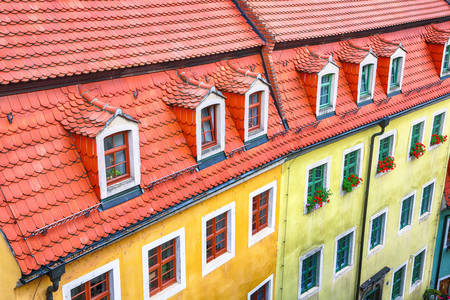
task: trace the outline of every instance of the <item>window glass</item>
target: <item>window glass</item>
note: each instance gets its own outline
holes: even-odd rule
[[[445,73],[450,71],[450,45],[447,45],[445,49],[443,64],[443,72]]]
[[[396,271],[394,274],[393,278],[392,295],[391,299],[394,300],[398,298],[403,296],[403,288],[405,273],[405,266],[403,266],[403,267]]]
[[[310,170],[309,169],[308,182],[308,196],[312,196],[316,190],[324,189],[325,173],[326,165],[324,164],[322,165],[317,167]]]
[[[401,229],[411,224],[412,210],[412,206],[414,198],[414,196],[411,196],[406,199],[402,201],[401,213],[400,228]]]
[[[362,67],[361,81],[360,96],[365,96],[369,95],[370,91],[370,86],[371,78],[372,74],[371,73],[373,68],[373,64],[369,64]]]
[[[360,150],[356,150],[354,151],[349,153],[345,155],[344,160],[344,178],[348,177],[352,174],[359,176],[358,161],[359,163]]]
[[[331,92],[331,88],[332,78],[333,74],[329,74],[322,76],[321,80],[320,99],[320,104],[319,108],[324,108],[330,106]]]
[[[439,114],[434,117],[432,131],[432,135],[435,134],[441,134],[441,130],[442,124],[444,117],[444,113],[440,113],[442,114]]]
[[[208,262],[225,253],[227,249],[227,212],[226,212],[207,221],[206,226],[206,254]]]
[[[71,290],[71,300],[97,300],[110,299],[111,294],[110,291],[109,272],[100,275],[76,287]]]
[[[104,139],[105,160],[106,174],[107,184],[111,184],[129,177],[129,161],[128,136],[126,132],[121,132],[109,136]]]
[[[352,232],[341,238],[337,241],[336,260],[336,269],[335,267],[336,272],[340,271],[341,270],[350,264],[351,256],[350,258],[351,252],[352,242],[353,236],[353,232]]]
[[[374,248],[378,245],[382,244],[383,240],[383,235],[385,223],[385,213],[383,213],[383,214],[377,217],[372,220],[371,234],[370,245],[370,249]]]
[[[402,58],[400,57],[393,59],[391,69],[391,87],[398,87],[400,83],[400,79],[401,73],[400,75],[401,69],[401,64]]]
[[[267,283],[262,286],[256,291],[251,295],[250,299],[253,300],[267,300],[268,298],[268,292],[269,294],[268,288],[268,284],[270,283]]]
[[[254,234],[265,228],[268,224],[268,214],[269,194],[269,190],[268,190],[254,197],[252,201],[252,230],[253,234]]]
[[[173,239],[148,251],[149,285],[150,295],[154,295],[169,286],[176,281],[176,239]]]
[[[421,206],[421,210],[420,214],[422,215],[425,213],[430,211],[430,207],[431,201],[433,195],[434,183],[431,183],[423,189],[422,200]]]
[[[422,251],[422,252],[415,256],[413,265],[412,276],[411,285],[421,280],[422,280],[422,272],[424,259],[425,255],[425,251]]]
[[[304,259],[302,263],[302,273],[301,288],[301,292],[303,293],[318,285],[318,281],[320,262],[320,251],[319,251]]]
[[[419,123],[414,125],[412,129],[411,140],[410,148],[414,148],[416,144],[421,142],[421,135],[423,126],[423,122],[421,122]]]
[[[386,157],[390,156],[391,150],[391,145],[393,137],[392,135],[391,135],[380,140],[379,156],[379,160],[381,161],[385,159]]]
[[[215,106],[209,106],[209,107],[202,109],[201,112],[202,139],[201,140],[203,148],[207,148],[216,144],[215,113]]]
[[[261,94],[262,93],[258,92],[250,95],[249,99],[248,118],[248,130],[250,131],[261,128],[260,127],[261,117]]]

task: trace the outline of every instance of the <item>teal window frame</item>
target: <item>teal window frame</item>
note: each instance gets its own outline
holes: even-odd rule
[[[381,161],[385,159],[387,157],[391,155],[391,152],[393,140],[393,135],[390,135],[386,137],[379,140],[379,160]]]
[[[450,72],[450,45],[447,45],[444,50],[443,67],[442,72],[445,73]]]
[[[336,245],[336,259],[335,272],[337,273],[343,269],[351,264],[352,256],[353,241],[354,237],[354,231],[352,231],[344,236],[337,240]]]
[[[414,148],[417,142],[418,143],[422,142],[422,135],[424,122],[422,121],[412,126],[411,136],[410,149]]]
[[[327,163],[325,163],[321,165],[311,169],[308,172],[308,181],[307,194],[308,196],[312,196],[316,190],[321,189],[325,189],[327,167]]]
[[[344,168],[343,177],[346,178],[350,175],[353,174],[359,176],[359,160],[361,155],[361,151],[362,150],[358,149],[348,153],[344,156]]]
[[[431,135],[436,134],[441,134],[442,132],[442,126],[445,114],[445,111],[434,116],[433,121],[433,123]]]
[[[333,74],[326,74],[321,77],[320,95],[319,102],[319,109],[323,109],[331,106],[331,96],[332,90],[331,90],[333,78]]]
[[[425,254],[425,250],[423,250],[418,254],[414,257],[414,258],[411,281],[411,286],[415,284],[423,279],[423,271]]]
[[[305,293],[315,287],[319,287],[320,273],[321,253],[322,249],[319,249],[310,255],[306,257],[302,260],[301,281],[301,294]]]
[[[400,224],[400,230],[411,224],[412,218],[412,213],[414,202],[414,195],[411,195],[404,199],[403,199],[401,207]]]
[[[431,211],[431,207],[432,199],[434,192],[434,181],[423,188],[422,193],[421,208],[420,212],[420,216],[421,216]]]
[[[401,67],[402,57],[397,57],[392,60],[391,73],[391,83],[390,81],[391,88],[395,88],[400,86]]]
[[[361,74],[360,97],[361,96],[366,96],[370,95],[371,83],[371,79],[373,75],[372,72],[374,64],[367,64],[362,67]]]
[[[378,246],[382,244],[384,239],[384,231],[386,220],[386,212],[383,212],[383,213],[376,217],[372,219],[371,224],[371,232],[369,246],[369,250],[371,250]]]
[[[406,272],[406,265],[404,265],[396,271],[394,272],[392,282],[392,286],[391,299],[393,300],[398,299],[398,298],[403,296],[404,290],[404,284]]]

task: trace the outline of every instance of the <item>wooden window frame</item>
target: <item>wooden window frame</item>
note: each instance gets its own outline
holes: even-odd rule
[[[420,216],[424,215],[425,213],[429,213],[431,210],[431,206],[433,194],[434,194],[435,182],[433,181],[425,186],[422,190],[422,196],[421,203]],[[425,198],[426,192],[427,189],[427,195],[428,193],[427,198]]]
[[[327,163],[324,163],[316,167],[309,169],[308,174],[308,185],[307,196],[311,196],[314,192],[316,190],[322,188],[320,189],[325,189],[326,182],[327,178],[326,177],[327,167]],[[316,176],[316,170],[320,168],[321,176]],[[318,183],[320,187],[315,188]]]
[[[344,178],[346,178],[351,175],[349,174],[354,174],[358,176],[360,175],[359,172],[359,168],[358,164],[360,155],[360,149],[356,149],[356,150],[350,152],[344,155]],[[351,159],[353,154],[354,156],[354,163],[350,162]],[[354,172],[350,172],[351,167],[352,169],[353,167],[355,171]],[[348,156],[348,160],[347,158]]]
[[[105,173],[107,175],[108,169],[115,168],[121,164],[125,164],[126,168],[126,173],[108,180],[106,180],[107,186],[109,186],[120,181],[130,178],[130,159],[129,150],[128,135],[128,131],[122,131],[110,135],[105,137],[104,140],[110,137],[112,137],[113,144],[113,148],[104,151],[105,163]],[[115,162],[115,157],[114,153],[120,152],[121,151],[125,151],[125,161],[117,164]],[[124,139],[124,144],[118,147],[114,147],[114,137],[119,135],[123,135]],[[114,164],[106,168],[106,156],[113,154]]]
[[[335,271],[336,273],[342,270],[350,264],[350,257],[352,246],[353,231],[337,240],[336,247],[336,260]],[[340,247],[340,243],[342,240],[345,240],[344,248]],[[339,255],[342,254],[344,255]],[[342,258],[339,257],[341,256]]]
[[[216,111],[217,109],[217,105],[211,105],[204,108],[200,110],[201,118],[201,134],[202,150],[207,149],[216,145],[217,145],[217,115]],[[207,133],[211,131],[212,141],[208,142],[202,142],[206,140],[206,133]],[[209,122],[211,130],[209,131],[205,131],[205,127],[204,124],[205,122]],[[203,112],[204,110],[208,112],[207,116],[203,117]]]
[[[444,49],[443,64],[442,69],[442,73],[446,73],[450,72],[450,45],[446,45]]]
[[[400,223],[400,227],[399,230],[401,230],[410,225],[411,225],[412,217],[412,212],[414,203],[414,194],[403,199],[401,205]],[[405,208],[405,203],[409,203],[408,204]]]
[[[148,252],[148,262],[150,258],[156,256],[157,261],[154,265],[150,266],[148,264],[148,274],[150,275],[153,271],[157,270],[158,276],[157,281],[158,285],[157,288],[150,289],[151,281],[150,277],[148,283],[150,292],[150,296],[153,296],[158,293],[177,282],[177,255],[176,238],[163,243],[154,248],[150,249]],[[162,259],[163,245],[170,242],[173,248],[173,254],[164,259]],[[173,260],[173,268],[162,275],[162,267],[169,262]],[[167,281],[163,283],[162,280],[163,275],[166,274],[173,270],[173,277]],[[156,255],[151,256],[150,252],[156,248]],[[169,248],[169,247],[163,249],[165,250]]]
[[[315,252],[302,260],[302,270],[301,268],[302,278],[300,284],[301,294],[305,293],[314,288],[318,286],[319,278],[320,274],[317,274],[320,272],[321,250]],[[310,276],[304,276],[311,271],[312,273],[311,280],[311,284],[305,283],[304,283],[306,279],[304,278],[308,277],[308,281]],[[313,260],[310,265],[305,268],[306,264],[304,263],[310,260]]]
[[[227,252],[228,246],[228,231],[227,233],[228,227],[228,212],[224,212],[206,221],[206,261],[209,262],[213,260]],[[216,250],[217,236],[224,233],[224,247],[218,251]],[[216,224],[218,223],[217,219],[222,216],[225,217],[219,219],[219,223],[222,219],[224,222],[224,227],[218,230],[216,228]],[[208,256],[208,249],[207,245],[210,240],[212,241],[211,247],[212,251],[210,256]],[[211,220],[212,224],[212,231],[210,235],[207,235],[208,228],[208,224]]]
[[[248,114],[248,132],[251,132],[257,130],[261,128],[261,116],[262,118],[261,109],[261,92],[254,92],[256,93],[252,93],[249,97]],[[255,108],[257,108],[257,112],[256,116],[253,116],[251,112]],[[257,120],[257,124],[253,126],[249,126],[254,122],[252,122],[255,117]],[[255,95],[256,97],[256,103],[251,103],[254,99]]]
[[[392,278],[391,299],[392,300],[399,299],[399,297],[404,297],[404,292],[405,282],[407,270],[407,264],[404,264],[401,266],[393,272]],[[396,277],[396,276],[401,270],[401,274],[400,278]],[[401,284],[397,288],[396,284]],[[400,293],[394,295],[394,293],[398,293],[396,292]]]
[[[441,113],[436,114],[433,119],[432,130],[431,135],[436,134],[442,134],[442,126],[445,116],[445,112],[441,112]],[[439,116],[439,126],[436,126],[436,120]]]
[[[401,63],[403,58],[401,57],[397,57],[392,60],[391,73],[391,78],[390,87],[392,88],[396,88],[400,86],[400,79],[399,81],[401,74]]]
[[[371,85],[372,70],[374,67],[374,65],[372,64],[367,64],[363,66],[361,72],[361,81],[360,92],[360,96],[364,97],[370,95]],[[363,86],[367,88],[363,92]]]
[[[425,255],[425,250],[422,251],[414,257],[413,265],[412,270],[411,285],[413,285],[421,281],[422,281],[423,274],[422,269],[423,271],[423,266]],[[417,264],[417,260],[420,259],[420,260]]]
[[[382,243],[383,228],[385,225],[385,214],[383,214],[378,216],[372,220],[371,229],[371,238],[369,242],[370,242],[370,249],[373,249],[379,245],[383,244]],[[375,224],[375,220],[377,224],[379,219],[380,221],[379,225]],[[375,242],[374,241],[374,237],[376,237]],[[376,235],[373,234],[375,231]],[[375,228],[373,227],[376,226]]]
[[[378,157],[380,161],[391,155],[391,146],[393,138],[392,134],[391,136],[387,136],[381,139],[380,138],[379,145],[379,157]],[[385,155],[385,152],[387,152],[387,155]],[[389,142],[384,142],[384,141],[388,141]]]
[[[112,299],[111,298],[110,280],[110,276],[109,272],[105,272],[105,273],[98,275],[95,277],[71,289],[71,291],[76,288],[80,286],[84,285],[84,290],[81,292],[75,295],[74,296],[70,295],[70,299],[74,299],[79,296],[83,294],[85,294],[85,300],[99,300],[106,296],[108,300]],[[106,290],[94,297],[92,297],[91,292],[92,288],[93,288],[103,283],[104,282],[106,282]],[[102,275],[105,274],[105,279],[102,281],[91,286],[91,281],[100,276]]]
[[[411,136],[410,149],[414,147],[416,144],[421,142],[421,135],[424,123],[423,122],[419,122],[419,123],[413,125],[412,128]]]
[[[253,197],[252,206],[252,234],[255,234],[268,227],[269,217],[269,209],[270,193],[270,189],[269,189]],[[264,217],[265,221],[265,223],[261,224],[260,221],[260,212],[264,210],[265,208],[266,213]],[[263,195],[266,197],[266,202],[264,205],[260,206],[260,202]],[[253,223],[255,226],[255,228],[253,228]],[[255,203],[256,201],[256,205],[255,207]]]
[[[331,90],[333,78],[333,74],[326,74],[321,77],[320,92],[319,105],[319,109],[323,109],[328,107],[331,106]],[[323,88],[325,87],[327,92],[327,96],[326,103],[322,103],[323,93]],[[323,83],[325,78],[329,78],[328,82]]]
[[[266,300],[268,295],[269,282],[266,282],[265,284],[261,286],[261,287],[251,294],[250,299],[251,300],[257,300],[258,298],[258,293],[262,288],[263,294],[263,299]]]

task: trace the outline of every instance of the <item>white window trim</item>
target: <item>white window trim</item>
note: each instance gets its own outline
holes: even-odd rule
[[[261,80],[259,74],[258,77],[252,84],[249,90],[245,94],[245,101],[244,124],[244,142],[245,142],[263,135],[267,134],[268,120],[268,115],[269,93],[269,88],[267,84]],[[259,92],[261,93],[260,125],[260,129],[250,132],[248,130],[248,119],[249,99],[250,95]]]
[[[357,99],[357,103],[358,103],[373,99],[374,95],[374,91],[376,79],[377,65],[377,57],[372,53],[370,51],[359,65],[358,82]],[[372,72],[370,78],[370,90],[368,95],[361,99],[360,91],[361,89],[362,70],[364,66],[368,65],[373,63],[373,67]]]
[[[398,47],[392,56],[391,54],[389,67],[388,84],[388,93],[396,92],[401,90],[402,86],[404,70],[404,67],[406,59],[406,53],[402,48]],[[399,78],[399,86],[394,88],[391,86],[392,66],[393,60],[400,57],[402,58],[401,62]]]
[[[99,182],[100,198],[103,199],[133,187],[139,185],[141,180],[140,167],[139,131],[137,123],[127,120],[120,116],[118,116],[112,120],[108,126],[96,136],[96,146],[98,161],[98,174]],[[104,144],[104,139],[113,134],[125,131],[128,135],[129,165],[130,173],[130,178],[124,180],[113,184],[109,186],[107,186]],[[119,121],[121,118],[122,122]]]
[[[72,281],[62,286],[63,300],[71,300],[71,290],[76,287],[104,273],[111,272],[110,277],[110,284],[111,300],[121,300],[121,292],[119,259],[117,259],[100,267]]]
[[[256,243],[274,232],[275,228],[276,199],[277,187],[277,182],[276,180],[254,191],[249,194],[249,224],[248,222],[249,227],[248,232],[249,236],[248,241],[248,247],[250,247]],[[252,233],[252,208],[253,198],[258,195],[266,191],[269,190],[268,209],[268,222],[267,227],[261,230],[255,234]]]
[[[328,190],[330,187],[330,178],[331,162],[331,156],[326,158],[309,165],[306,169],[305,182],[304,200],[303,211],[303,215],[307,214],[307,208],[306,208],[308,193],[308,181],[309,171],[312,169],[324,164],[326,165],[325,168],[326,176],[325,181],[325,185],[324,189]]]
[[[413,160],[413,156],[410,156],[409,151],[410,153],[410,148],[412,139],[413,127],[418,124],[421,123],[423,123],[420,134],[420,138],[419,141],[420,143],[424,143],[424,135],[426,123],[426,118],[424,117],[421,118],[416,120],[412,122],[410,128],[409,141],[407,145],[407,161],[409,161]]]
[[[362,171],[364,156],[364,144],[363,142],[361,143],[356,145],[350,148],[348,148],[343,151],[342,162],[341,174],[340,191],[341,195],[343,195],[347,193],[342,189],[342,184],[344,177],[345,156],[350,153],[354,151],[359,150],[360,151],[359,160],[357,164],[358,166],[358,176],[362,178]],[[352,191],[360,187],[362,185],[360,184],[356,187],[352,190]]]
[[[232,259],[235,255],[235,202],[232,202],[202,217],[201,221],[202,223],[202,277],[203,277],[227,262]],[[207,221],[227,211],[227,252],[223,254],[209,262],[207,262],[206,251],[206,225]]]
[[[420,286],[423,281],[424,273],[426,262],[427,251],[427,247],[424,247],[414,254],[414,256],[412,260],[411,270],[411,274],[410,283],[409,293],[411,293],[419,286]],[[423,250],[424,252],[423,260],[422,262],[421,279],[415,283],[412,282],[413,271],[414,267],[414,263],[415,259]]]
[[[444,72],[443,68],[445,53],[446,47],[450,45],[450,37],[445,44],[443,48],[442,58],[441,60],[440,77],[442,77],[450,74],[450,72]]]
[[[434,179],[426,183],[422,186],[422,196],[420,199],[419,219],[419,221],[423,220],[424,219],[431,214],[432,207],[434,195],[435,194],[436,182],[436,178],[434,178]],[[428,211],[421,215],[420,214],[422,210],[422,202],[424,190],[428,185],[433,184],[433,186],[430,199],[429,207],[429,211]]]
[[[389,297],[389,299],[394,300],[400,300],[404,299],[405,293],[406,278],[408,269],[408,261],[406,261],[398,267],[392,272],[391,287]],[[402,283],[402,294],[401,296],[394,299],[392,297],[392,293],[394,282],[394,275],[397,271],[401,269],[403,267],[405,267]]]
[[[339,68],[333,61],[329,61],[318,74],[317,79],[317,85],[316,108],[316,117],[330,113],[335,112],[336,106],[337,90],[338,86],[339,74]],[[331,108],[329,108],[321,112],[320,107],[321,85],[322,77],[329,74],[333,74],[332,79],[330,91],[331,92],[330,99]]]
[[[386,231],[388,219],[388,206],[371,217],[368,230],[369,230],[368,241],[368,251],[367,258],[368,258],[384,248],[385,244]],[[376,246],[372,249],[370,249],[370,244],[372,232],[372,223],[374,219],[382,215],[385,214],[383,228],[382,236],[381,240],[382,240],[381,244],[380,244]]]
[[[334,262],[333,267],[333,279],[335,280],[345,274],[353,268],[354,254],[355,237],[356,231],[356,227],[354,227],[337,236],[335,240]],[[337,272],[336,271],[337,254],[338,240],[339,240],[345,236],[349,235],[347,234],[352,234],[351,248],[350,249],[349,265],[345,267]]]
[[[446,275],[446,276],[439,278],[437,286],[439,287],[441,282],[442,281],[447,279],[450,278],[450,275]]]
[[[322,273],[323,261],[324,245],[315,248],[299,258],[299,273],[298,294],[298,299],[301,300],[306,299],[310,297],[315,294],[319,293],[320,290],[322,285]],[[302,294],[301,292],[302,272],[302,264],[304,260],[317,252],[320,252],[320,260],[318,282],[318,286],[312,288],[306,292]]]
[[[264,285],[268,283],[268,289],[267,287],[268,293],[268,298],[265,300],[272,300],[273,290],[273,274],[272,274],[262,282],[256,287],[248,293],[247,298],[247,300],[251,300],[251,295]]]
[[[449,233],[450,227],[450,219],[447,220],[446,228],[445,232],[444,239],[447,239]],[[446,243],[445,241],[444,246],[445,248],[443,249],[448,249],[450,246],[447,242]]]
[[[196,108],[196,134],[197,156],[197,160],[199,161],[206,158],[218,153],[224,151],[225,147],[225,103],[223,98],[215,93],[211,92]],[[216,116],[216,139],[217,145],[207,149],[202,150],[201,136],[201,110],[212,105],[217,105],[215,118]]]
[[[398,234],[399,236],[408,231],[412,228],[413,218],[414,214],[414,210],[416,198],[416,192],[415,190],[403,198],[402,197],[400,208],[399,220],[398,225],[399,231],[398,229]],[[411,203],[410,217],[409,215],[410,224],[401,229],[400,230],[401,220],[401,216],[403,204],[403,202],[411,196],[413,197],[412,204]]]
[[[185,259],[186,261],[185,246],[185,229],[183,227],[142,247],[143,285],[144,300],[161,300],[166,299],[178,293],[186,288],[186,266]],[[177,282],[173,284],[154,295],[150,297],[148,262],[148,252],[151,250],[172,239],[176,239],[176,268]]]
[[[431,145],[432,129],[434,122],[434,118],[438,115],[442,113],[444,113],[443,121],[441,124],[440,134],[443,135],[445,135],[444,131],[446,127],[446,123],[448,108],[444,108],[433,113],[433,115],[431,121],[431,125],[430,136],[428,145],[430,150],[434,149],[442,145],[442,143],[440,144],[435,145]]]
[[[375,172],[374,177],[377,178],[386,174],[390,173],[391,172],[387,172],[383,173],[384,172],[377,173],[378,159],[379,158],[380,142],[383,139],[392,135],[393,137],[390,152],[390,156],[394,157],[395,160],[395,151],[396,143],[397,129],[395,128],[377,137],[377,148],[375,157],[376,161],[374,171]]]

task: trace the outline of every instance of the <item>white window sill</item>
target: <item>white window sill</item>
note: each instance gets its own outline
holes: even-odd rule
[[[202,275],[203,277],[224,264],[230,260],[234,257],[234,254],[230,252],[226,252],[217,258],[207,263],[206,264]]]
[[[262,136],[268,132],[263,128],[259,128],[252,131],[249,131],[247,135],[247,139],[244,141],[246,142],[250,141],[261,136]]]
[[[181,291],[186,288],[186,287],[187,286],[177,282],[166,288],[160,292],[148,298],[150,300],[165,300],[180,292]]]
[[[420,215],[418,219],[419,223],[422,222],[426,221],[431,214],[431,211],[428,211],[424,213],[425,214]]]
[[[413,225],[409,224],[407,225],[398,231],[398,236],[400,236],[407,232],[411,230],[412,226]]]
[[[390,170],[386,172],[382,172],[376,173],[374,177],[377,178],[381,177],[390,173],[395,170],[394,168],[394,170]]]
[[[339,279],[337,278],[341,277],[347,273],[352,269],[353,265],[348,265],[350,266],[347,266],[342,269],[336,273],[334,275],[334,280]]]
[[[107,196],[103,198],[106,198],[113,195],[121,192],[137,185],[137,184],[134,179],[135,178],[128,178],[126,179],[121,181],[113,184],[109,186],[107,186],[106,195]]]
[[[375,254],[384,248],[384,244],[379,244],[381,245],[378,245],[372,249],[370,250],[369,251],[367,257],[368,258],[373,255]]]
[[[311,289],[304,293],[300,295],[298,299],[301,300],[306,299],[316,294],[320,291],[320,287],[318,286],[312,288]],[[301,290],[301,287],[300,288]]]
[[[249,243],[249,247],[253,246],[255,244],[266,237],[274,232],[274,227],[267,227],[254,234],[250,237]]]
[[[421,285],[422,281],[422,279],[419,280],[412,285],[411,286],[409,290],[410,295],[417,287]]]
[[[206,159],[207,158],[220,152],[221,152],[221,146],[218,144],[215,145],[210,147],[206,149],[201,151],[201,156],[200,160]]]
[[[444,143],[438,143],[440,144],[430,145],[429,147],[429,151],[430,151],[437,148],[443,144]]]
[[[362,184],[363,183],[358,184],[355,188],[354,186],[353,189],[349,192],[345,192],[347,191],[343,190],[342,185],[341,183],[341,193],[340,191],[341,196],[346,196],[344,195],[350,194],[356,190],[359,189]]]

